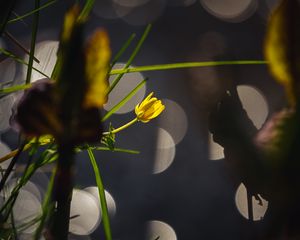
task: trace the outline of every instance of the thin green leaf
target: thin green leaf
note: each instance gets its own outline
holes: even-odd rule
[[[0,48],[0,52],[16,61],[17,62],[28,66],[29,64],[27,62],[20,58],[15,55],[9,51],[6,50],[2,48]],[[34,67],[31,68],[45,77],[47,78],[51,78],[50,77],[41,71],[37,69]]]
[[[62,67],[62,57],[59,51],[61,50],[58,49],[57,55],[57,59],[52,72],[51,75],[51,79],[56,80],[57,80],[58,77]]]
[[[20,19],[21,23],[25,26],[28,27],[28,24],[23,20],[25,19]],[[19,15],[15,12],[14,11],[11,13],[15,15],[15,17],[19,17],[22,15]]]
[[[35,46],[37,33],[39,20],[39,11],[34,12],[34,16],[32,28],[31,42],[31,46],[30,50],[28,66],[27,71],[26,79],[25,83],[27,84],[30,83],[31,77],[32,69],[34,58]],[[35,0],[35,9],[39,8],[40,6],[40,0]]]
[[[92,10],[93,6],[95,2],[95,0],[87,0],[78,18],[78,21],[85,21],[89,15],[91,10]]]
[[[142,86],[146,83],[147,79],[146,79],[141,82],[127,95],[116,105],[106,113],[104,117],[102,118],[102,122],[105,121],[114,113],[130,100]]]
[[[18,239],[17,236],[17,231],[15,223],[15,220],[14,215],[12,210],[11,215],[11,221],[12,231],[14,239]]]
[[[4,34],[17,46],[23,51],[27,54],[30,55],[30,53],[16,38],[11,34],[7,31],[4,31]],[[40,62],[36,57],[32,57],[34,58],[34,62],[35,60],[37,63],[41,63]]]
[[[23,223],[18,223],[17,230],[18,233],[23,232],[29,228],[31,227],[35,227],[34,225],[38,223],[40,220],[40,216],[38,216],[32,217],[34,216],[29,216],[27,217],[23,219],[22,218]],[[12,212],[13,214],[13,211]]]
[[[33,85],[31,84],[27,84],[23,85],[18,85],[10,87],[4,89],[0,89],[0,94],[7,94],[22,90],[24,90],[29,88]]]
[[[138,154],[141,152],[134,150],[126,149],[118,148],[114,148],[113,152],[114,151],[115,152],[119,152],[133,154]],[[108,151],[112,151],[107,147],[94,147],[93,150]]]
[[[57,168],[55,167],[52,173],[47,189],[46,194],[45,194],[42,206],[42,215],[40,220],[40,224],[38,226],[34,235],[34,239],[37,240],[39,240],[42,233],[43,228],[47,218],[51,212],[52,205],[50,204],[51,202],[51,196],[54,185],[54,181],[56,173]]]
[[[136,67],[132,68],[114,69],[110,71],[109,75],[123,74],[128,73],[136,72],[155,71],[163,70],[178,69],[186,68],[203,67],[219,66],[232,65],[256,65],[265,64],[269,63],[267,61],[259,60],[241,60],[239,61],[219,61],[199,62],[189,62],[179,63],[167,64],[153,65]]]
[[[21,188],[21,187],[25,185],[24,181],[25,175],[30,165],[35,153],[37,152],[38,146],[39,145],[35,144],[34,145],[30,152],[29,153],[29,157],[28,162],[26,165],[26,167],[23,176],[22,176],[13,190],[11,196],[11,201],[8,200],[7,202],[10,203],[8,208],[5,208],[6,212],[6,216],[5,214],[3,218],[6,222],[10,214],[12,214],[12,209],[16,200],[18,196],[19,191]],[[26,142],[25,141],[22,145],[21,149],[20,147],[18,153],[21,153],[23,150],[26,144]],[[12,158],[18,158],[19,154]],[[4,175],[3,179],[5,177]],[[27,180],[26,183],[28,180],[27,178]],[[8,169],[7,170],[8,172]],[[1,210],[2,212],[2,209]]]
[[[146,28],[140,39],[135,48],[129,59],[123,69],[124,70],[128,69],[131,64],[142,46],[150,31],[152,26],[150,23]],[[120,73],[113,82],[110,86],[109,90],[108,91],[108,95],[111,92],[121,79],[124,74],[126,71],[124,73]]]
[[[12,159],[9,164],[0,182],[0,192],[2,191],[9,176],[13,170],[13,169],[15,165],[19,159],[20,155],[22,152],[27,142],[25,141],[23,141],[23,142],[18,150],[16,154]]]
[[[118,148],[114,148],[114,152],[119,152],[131,154],[139,154],[140,152],[140,151],[128,149]],[[109,148],[109,147],[90,146],[89,146],[91,150],[102,151],[112,151]],[[74,150],[77,152],[82,152],[80,151],[85,150],[88,148],[84,147],[78,147]]]
[[[52,0],[39,7],[34,9],[34,10],[27,13],[23,15],[19,16],[16,18],[9,20],[8,23],[13,23],[17,21],[21,20],[29,16],[30,16],[35,13],[38,12],[43,9],[48,7],[56,2],[58,0]]]
[[[128,48],[136,36],[136,34],[132,34],[122,46],[120,50],[118,51],[116,55],[112,61],[111,65],[112,67],[118,62],[120,58],[123,54]]]
[[[90,147],[88,145],[87,150],[88,154],[94,171],[97,185],[99,194],[101,208],[102,212],[102,216],[104,228],[105,236],[106,236],[106,240],[112,240],[112,236],[110,226],[110,222],[108,212],[106,199],[105,195],[104,186],[102,180],[101,174],[96,161],[93,153]]]
[[[3,216],[8,216],[9,212],[11,211],[11,207],[13,206],[13,202],[15,201],[22,186],[24,186],[37,169],[46,163],[48,163],[49,162],[44,160],[47,159],[52,159],[56,154],[56,152],[47,151],[50,150],[53,146],[53,144],[50,144],[46,150],[39,156],[35,163],[30,164],[30,165],[24,173],[22,177],[20,179],[18,183],[11,192],[10,196],[8,198],[5,203],[1,206],[0,213],[4,213],[5,209],[7,214],[3,214]]]

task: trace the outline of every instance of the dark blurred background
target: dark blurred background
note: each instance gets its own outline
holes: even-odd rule
[[[160,117],[146,124],[139,123],[117,134],[116,147],[140,150],[138,155],[123,153],[101,151],[96,153],[97,159],[107,192],[113,236],[114,240],[150,240],[203,239],[208,240],[228,239],[232,240],[255,239],[264,231],[268,212],[268,201],[263,199],[262,205],[253,197],[253,219],[248,219],[247,190],[243,184],[232,181],[232,175],[225,164],[222,147],[214,143],[208,130],[208,116],[212,107],[219,99],[224,88],[233,83],[238,85],[238,93],[245,109],[257,128],[261,128],[268,116],[284,104],[283,92],[270,76],[266,65],[235,65],[214,67],[168,70],[128,74],[121,81],[120,85],[112,92],[106,110],[113,106],[140,81],[145,77],[149,78],[146,87],[142,88],[133,99],[106,123],[106,129],[110,120],[115,128],[120,126],[134,118],[133,108],[151,91],[166,104],[166,109]],[[263,47],[266,24],[272,7],[276,4],[275,0],[96,0],[86,31],[86,38],[98,27],[106,28],[110,37],[113,55],[117,52],[133,32],[138,35],[131,46],[122,57],[117,67],[122,67],[122,63],[126,62],[138,39],[144,30],[147,23],[153,23],[153,27],[145,43],[133,63],[135,66],[194,61],[245,60],[263,60]],[[73,197],[72,214],[81,216],[71,221],[71,239],[104,239],[103,230],[96,201],[97,194],[93,172],[86,153],[82,151],[77,158],[76,185],[77,189]],[[37,41],[36,56],[41,62],[36,67],[50,74],[53,67],[59,34],[65,11],[72,5],[74,1],[58,1],[41,11]],[[44,169],[41,176],[32,180],[33,186],[26,188],[20,196],[20,203],[16,210],[17,220],[21,223],[25,217],[40,211],[40,199],[29,190],[35,186],[42,196],[50,170]],[[1,156],[17,146],[17,134],[9,128],[8,120],[17,95],[9,95],[0,99],[1,133]],[[24,82],[26,67],[6,59],[0,63],[1,84],[7,86]],[[25,47],[30,48],[31,30],[31,16],[21,21],[9,24],[7,30],[15,36]],[[21,15],[33,9],[33,1],[25,0],[18,3],[14,12]],[[10,50],[26,59],[22,51],[17,48],[6,38],[2,38],[0,42],[2,47]],[[33,73],[32,81],[42,78],[39,74]],[[22,238],[30,240],[30,230]],[[27,209],[33,209],[29,214]]]

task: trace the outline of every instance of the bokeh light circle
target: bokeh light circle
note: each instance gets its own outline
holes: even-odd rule
[[[208,135],[208,139],[209,153],[209,159],[212,160],[219,160],[224,158],[224,148],[213,140],[213,136],[209,131]]]
[[[176,150],[176,146],[174,141],[172,137],[165,129],[159,128],[158,127],[157,140],[155,158],[152,173],[156,174],[164,171],[171,165],[174,160]]]
[[[242,103],[243,107],[246,111],[249,117],[257,128],[260,129],[264,123],[268,115],[268,105],[266,100],[262,93],[257,89],[254,87],[247,85],[238,85],[237,88],[238,95]]]
[[[177,238],[176,234],[174,230],[170,225],[166,223],[161,221],[154,220],[152,221],[147,222],[146,239],[147,240],[161,239],[166,240],[177,240]]]
[[[11,152],[11,150],[6,144],[1,141],[0,142],[0,156],[4,156]],[[1,171],[2,173],[0,175],[0,181],[2,178],[2,176],[9,165],[11,160],[11,158],[1,163],[0,164]],[[12,174],[10,174],[9,178],[11,178]]]
[[[17,227],[20,226],[25,223],[28,223],[36,218],[42,214],[42,210],[41,203],[36,196],[32,193],[22,188],[19,192],[17,199],[13,207],[13,211],[15,223]],[[31,226],[28,227],[22,232],[27,233],[33,233],[38,225],[38,223],[36,223]]]
[[[131,11],[126,15],[121,18],[126,22],[131,25],[138,26],[142,26],[147,24],[152,23],[159,18],[162,14],[165,8],[166,4],[166,0],[152,0],[140,5],[135,7],[131,9]]]
[[[248,194],[247,190],[244,184],[242,183],[241,183],[238,188],[236,192],[235,199],[236,206],[237,208],[240,213],[244,218],[249,219],[247,194]],[[262,220],[267,210],[268,206],[268,202],[259,195],[255,197],[251,195],[251,199],[253,208],[252,210],[253,220],[256,221]]]
[[[53,70],[57,59],[57,53],[59,42],[57,41],[42,41],[37,44],[35,48],[35,56],[40,62],[38,63],[34,61],[33,62],[33,67],[39,70],[48,76],[51,76]],[[33,82],[46,77],[34,70],[32,71],[31,82]],[[24,66],[23,71],[23,75],[24,79],[26,78],[27,70],[27,66]],[[25,61],[28,61],[28,56],[25,56]]]
[[[14,60],[10,58],[8,58],[0,62],[0,88],[3,88],[12,86],[14,82],[16,73],[16,64]]]
[[[70,211],[70,220],[69,231],[74,234],[81,235],[88,235],[92,233],[96,229],[100,222],[100,209],[96,200],[94,196],[87,192],[82,190],[74,189],[73,192]]]
[[[0,120],[1,118],[0,125],[0,132],[6,131],[6,130],[10,128],[10,118],[12,113],[12,109],[15,101],[14,95],[12,94],[10,94],[1,98],[0,99]]]
[[[37,185],[31,181],[27,181],[27,183],[23,186],[22,187],[23,190],[25,190],[30,193],[34,195],[36,199],[40,202],[42,202],[42,195]],[[19,179],[14,177],[7,182],[7,186],[6,190],[7,190],[6,192],[10,194],[12,192],[13,188],[15,188],[18,183]]]
[[[105,195],[108,211],[110,217],[114,217],[114,216],[116,213],[116,204],[114,199],[111,194],[107,191],[105,189]],[[100,204],[100,201],[98,189],[96,186],[91,186],[89,187],[83,189],[83,190],[93,195],[97,202]],[[99,205],[100,207],[101,210],[101,206]]]
[[[187,131],[188,127],[188,121],[187,116],[184,110],[179,104],[174,101],[167,99],[162,99],[162,103],[165,105],[165,109],[160,116],[159,121],[159,127],[160,127],[165,130],[171,135],[173,140],[175,144],[178,144],[184,137]]]
[[[252,15],[255,11],[257,7],[257,1],[255,0],[200,0],[200,2],[205,9],[211,14],[216,17],[226,21],[233,22],[240,22],[246,19]]]

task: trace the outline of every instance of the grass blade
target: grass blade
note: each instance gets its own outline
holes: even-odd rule
[[[18,85],[10,87],[4,89],[0,89],[0,94],[7,94],[22,90],[24,90],[29,88],[33,85],[31,84],[26,84],[22,85]]]
[[[30,83],[32,70],[33,63],[34,57],[35,47],[37,32],[38,28],[39,16],[39,11],[36,11],[34,14],[34,16],[32,28],[31,43],[31,47],[29,56],[29,60],[28,65],[26,79],[26,84]],[[39,8],[40,4],[40,0],[35,0],[35,9]]]
[[[13,211],[11,211],[11,216],[10,214],[11,218],[10,221],[11,219],[11,224],[13,236],[14,239],[18,239],[17,234],[18,236],[17,231],[17,229],[15,224],[15,220]]]
[[[42,215],[41,217],[39,226],[38,226],[34,236],[34,240],[39,240],[45,223],[48,216],[49,216],[49,211],[51,214],[51,208],[54,207],[50,205],[51,201],[51,196],[54,185],[54,181],[56,173],[56,167],[55,167],[52,173],[47,189],[43,202],[42,207]]]
[[[24,186],[37,169],[47,162],[43,160],[47,159],[51,159],[54,155],[55,153],[47,151],[52,148],[53,144],[50,144],[45,151],[41,154],[36,162],[31,164],[30,165],[26,170],[21,178],[18,183],[11,192],[10,196],[9,197],[6,201],[1,207],[0,209],[0,213],[3,217],[4,216],[8,214],[1,214],[6,210],[9,214],[10,210],[10,209],[13,205],[13,203],[15,200],[21,187]],[[22,148],[19,148],[17,153],[22,152]],[[5,217],[2,218],[5,219]]]
[[[23,51],[27,54],[30,55],[30,52],[16,39],[13,35],[6,31],[4,31],[4,34],[17,46]],[[34,58],[34,62],[35,61],[38,63],[40,63],[38,59],[36,57],[32,57]]]
[[[106,236],[106,240],[112,240],[112,236],[110,227],[110,223],[107,206],[104,188],[101,175],[96,161],[93,153],[90,147],[88,145],[87,150],[88,154],[93,168],[98,189],[101,207],[102,213],[103,222],[105,235]]]
[[[0,48],[0,52],[7,56],[8,57],[9,57],[15,60],[15,61],[24,65],[27,65],[28,67],[29,63],[28,63],[22,59],[18,57],[9,51],[6,50],[2,48]],[[31,68],[45,77],[48,78],[50,78],[50,77],[41,71],[34,67]]]
[[[152,26],[150,23],[146,28],[135,48],[129,59],[123,69],[124,70],[128,69],[131,64],[142,46],[150,31]],[[126,71],[124,73],[120,73],[113,82],[110,86],[108,90],[108,95],[111,92],[121,79],[124,74]]]
[[[106,121],[109,117],[119,109],[131,99],[142,86],[146,83],[147,79],[146,79],[141,82],[127,95],[117,104],[110,110],[108,111],[102,119],[102,122]]]
[[[34,9],[34,10],[27,13],[23,15],[19,16],[16,18],[10,20],[6,23],[13,23],[23,19],[29,16],[30,16],[35,13],[40,11],[41,10],[50,6],[56,2],[58,0],[52,0],[39,7]]]
[[[26,144],[25,140],[21,145],[19,149],[18,150],[18,151],[11,161],[5,172],[3,177],[2,178],[0,182],[0,193],[3,189],[5,184],[7,179],[8,179],[10,173],[12,172],[13,168],[15,165],[20,156],[20,155],[22,152]]]
[[[95,0],[87,0],[78,18],[78,21],[85,21],[88,16],[89,16],[90,12],[92,9],[95,2]]]
[[[140,152],[140,151],[128,149],[120,148],[114,148],[113,152],[119,152],[131,154],[139,154]],[[112,150],[108,147],[92,146],[88,146],[91,150],[102,151],[110,151]],[[82,152],[80,151],[85,150],[88,148],[85,146],[81,147],[77,147],[76,149],[76,152]]]
[[[123,54],[128,48],[136,36],[136,34],[132,34],[122,46],[120,50],[117,53],[113,60],[112,59],[111,67],[113,67],[118,61]]]
[[[125,149],[121,148],[114,148],[113,152],[114,151],[115,152],[119,152],[133,154],[139,154],[140,152],[136,150]],[[93,147],[93,150],[108,151],[112,151],[107,147]]]
[[[234,65],[255,65],[266,64],[269,62],[262,60],[242,60],[238,61],[218,61],[198,62],[189,62],[179,63],[167,64],[153,65],[136,67],[132,68],[114,69],[110,71],[109,75],[123,74],[128,73],[136,72],[155,71],[163,70],[180,69],[184,68],[205,67],[217,66]]]

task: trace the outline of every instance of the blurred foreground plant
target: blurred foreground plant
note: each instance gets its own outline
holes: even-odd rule
[[[248,213],[249,219],[253,221],[252,196],[261,202],[261,196],[269,201],[269,206],[266,216],[269,228],[266,234],[261,239],[300,239],[299,227],[300,201],[300,160],[300,71],[300,2],[296,0],[281,0],[273,12],[268,23],[265,41],[265,55],[274,78],[283,86],[286,93],[286,107],[269,118],[262,128],[258,131],[243,108],[236,90],[236,86],[226,89],[224,96],[212,112],[210,118],[210,129],[216,142],[224,147],[225,160],[233,171],[234,176],[237,182],[243,182],[247,189]]]

